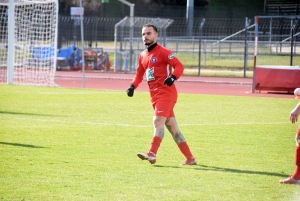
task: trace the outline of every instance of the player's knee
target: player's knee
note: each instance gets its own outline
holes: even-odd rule
[[[172,117],[168,118],[167,118],[165,122],[165,125],[168,126],[173,126],[171,127],[176,126],[176,122],[174,118]]]
[[[162,127],[164,126],[164,122],[165,120],[161,117],[156,117],[156,115],[153,119],[153,123],[155,127],[155,128]]]
[[[298,136],[300,135],[296,136],[296,145],[299,146],[300,146],[300,136]]]
[[[299,126],[297,131],[296,134],[295,138],[296,142],[296,145],[299,146],[300,146],[300,126]]]

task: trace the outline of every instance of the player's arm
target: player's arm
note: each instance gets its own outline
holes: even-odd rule
[[[132,82],[131,83],[133,86],[134,84],[135,90],[143,80],[144,74],[145,74],[145,70],[142,65],[139,64],[136,70],[136,73],[134,78]]]
[[[139,85],[143,80],[143,75],[144,77],[145,70],[142,65],[141,62],[141,57],[139,57],[138,63],[138,67],[137,67],[135,76],[129,87],[126,91],[127,95],[130,97],[132,97],[134,93],[134,91]]]
[[[298,121],[298,118],[300,114],[300,101],[291,112],[290,115],[290,119],[292,123],[294,123]]]
[[[176,81],[174,80],[178,80],[181,76],[183,74],[184,68],[182,64],[177,57],[175,57],[174,53],[170,52],[167,57],[167,61],[169,65],[173,67],[174,70],[173,71],[171,75],[165,79],[164,84],[170,86]]]
[[[183,65],[177,57],[175,57],[175,56],[172,52],[172,55],[174,55],[174,58],[170,58],[170,54],[168,57],[169,65],[173,67],[173,69],[174,69],[172,73],[176,78],[177,81],[182,75],[184,71],[184,67]]]

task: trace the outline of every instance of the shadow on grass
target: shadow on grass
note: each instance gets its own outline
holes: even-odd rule
[[[20,115],[29,115],[44,116],[60,116],[62,115],[57,115],[47,114],[43,114],[33,113],[29,113],[15,112],[4,111],[0,111],[0,114],[5,114]]]
[[[252,174],[263,175],[281,177],[286,177],[287,175],[288,174],[284,174],[273,172],[253,171],[247,170],[243,170],[228,168],[218,167],[214,166],[198,165],[193,165],[191,166],[187,166],[190,167],[192,169],[206,171],[213,171],[226,172],[244,174]],[[183,168],[188,167],[183,165],[181,166],[168,166],[158,165],[154,165],[155,167],[162,168]]]
[[[154,167],[163,168],[182,168],[182,166],[169,166],[157,165],[153,165]]]
[[[46,148],[41,146],[37,146],[26,144],[14,143],[4,142],[0,142],[0,144],[14,146],[24,147],[29,148]]]

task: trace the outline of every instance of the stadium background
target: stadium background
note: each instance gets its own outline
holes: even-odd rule
[[[133,0],[128,2],[134,3],[134,18],[160,18],[173,20],[172,24],[166,28],[166,35],[168,42],[166,46],[177,53],[179,52],[190,56],[189,60],[199,61],[203,69],[211,69],[237,71],[237,70],[244,71],[237,76],[251,76],[253,67],[254,37],[254,28],[248,30],[245,38],[245,32],[237,33],[246,27],[254,24],[254,17],[258,15],[281,16],[289,16],[298,15],[300,10],[300,4],[296,1],[276,1],[266,0],[253,3],[249,0],[224,2],[215,0],[213,1],[196,1],[193,10],[194,19],[186,18],[187,12],[186,1],[151,1],[148,3]],[[115,25],[130,14],[130,7],[116,0],[107,1],[83,1],[83,6],[85,9],[83,22],[84,24],[84,33],[85,47],[96,48],[102,48],[107,52],[114,53],[114,45]],[[73,43],[77,47],[81,46],[80,22],[78,18],[70,16],[70,8],[74,6],[80,6],[71,1],[66,0],[60,1],[59,20],[58,43],[58,48],[65,47],[70,47]],[[287,20],[279,20],[273,32],[272,38],[275,43],[285,40],[290,34],[290,27],[291,21]],[[197,67],[197,61],[190,65],[185,64],[185,66],[195,68]],[[299,34],[295,39],[294,45],[297,46],[300,39]],[[142,45],[133,50],[137,53],[142,49]],[[200,33],[199,28],[204,19],[205,21]],[[198,55],[200,43],[202,47],[201,55]],[[247,52],[245,52],[245,40],[249,41],[247,44]],[[219,60],[219,62],[210,63],[210,59]],[[187,24],[192,24],[191,30],[188,31]],[[290,65],[288,60],[280,65]],[[265,32],[269,28],[267,23],[265,29],[260,31]],[[297,34],[299,27],[299,22],[295,29]],[[229,38],[220,43],[220,39]],[[135,40],[140,42],[140,38],[135,37]],[[199,36],[201,33],[201,42],[199,42]],[[273,65],[271,58],[269,65]],[[225,77],[232,74],[225,73]],[[285,45],[290,45],[287,40]],[[294,56],[300,53],[296,51]],[[121,52],[122,56],[126,52]],[[225,58],[228,62],[223,62]],[[124,62],[118,65],[122,66]]]

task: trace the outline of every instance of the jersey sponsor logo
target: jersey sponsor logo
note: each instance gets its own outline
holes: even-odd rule
[[[154,63],[158,60],[154,57],[152,59],[151,57],[151,62]]]
[[[171,59],[175,58],[175,57],[174,53],[172,53],[168,55],[168,58]]]
[[[154,73],[154,67],[150,68],[152,69],[147,68],[146,73],[146,80],[149,81],[155,80]]]

